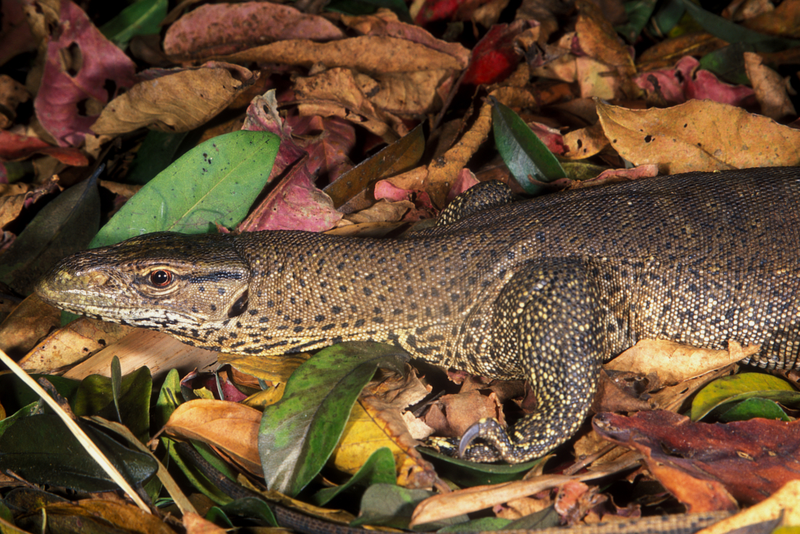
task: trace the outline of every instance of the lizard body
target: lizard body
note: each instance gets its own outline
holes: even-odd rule
[[[580,426],[594,397],[599,364],[644,338],[665,339],[708,348],[725,349],[729,340],[761,345],[762,351],[746,363],[768,368],[793,368],[800,352],[800,210],[800,169],[785,168],[685,174],[577,190],[516,202],[495,185],[481,186],[444,211],[437,226],[401,239],[344,238],[303,232],[273,231],[234,235],[187,236],[167,233],[140,236],[111,247],[83,252],[62,261],[36,288],[43,299],[67,310],[115,322],[166,331],[188,344],[232,353],[273,354],[309,350],[343,341],[368,340],[393,343],[434,364],[501,379],[527,378],[539,400],[539,411],[522,419],[508,435],[496,422],[486,420],[467,432],[484,440],[468,450],[473,459],[518,462],[538,457],[569,438]]]

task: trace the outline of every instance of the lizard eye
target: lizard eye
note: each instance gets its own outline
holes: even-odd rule
[[[169,285],[173,280],[173,273],[169,271],[165,270],[157,270],[150,273],[149,278],[150,282],[153,286],[161,288]]]

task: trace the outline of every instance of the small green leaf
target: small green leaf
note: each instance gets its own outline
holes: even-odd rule
[[[411,519],[413,511],[420,502],[433,495],[430,491],[418,489],[409,489],[390,484],[375,484],[367,488],[362,498],[359,515],[350,525],[354,527],[366,524],[374,526],[386,526],[399,529],[407,529]],[[419,530],[434,531],[445,526],[463,523],[469,519],[465,514],[435,523],[418,526]]]
[[[100,231],[90,243],[90,249],[110,245],[141,234],[162,231],[170,231],[191,234],[205,233],[215,230],[215,223],[231,229],[244,219],[253,203],[267,182],[279,145],[279,137],[263,132],[238,131],[213,138],[190,150],[146,185],[124,205]]]
[[[426,448],[419,448],[421,453],[432,460],[439,475],[463,487],[469,487],[481,485],[496,484],[521,479],[531,469],[543,461],[542,458],[527,462],[516,464],[481,464],[445,455]]]
[[[319,491],[311,498],[311,502],[318,506],[323,506],[340,494],[354,487],[363,486],[368,487],[374,484],[394,484],[396,479],[396,467],[393,454],[389,448],[381,447],[373,452],[368,459],[361,467],[346,483],[336,487],[323,489]]]
[[[124,50],[135,35],[145,35],[158,34],[160,30],[160,24],[167,14],[168,0],[138,0],[124,9],[115,17],[99,28],[102,34],[120,48]]]
[[[119,417],[124,425],[143,442],[149,440],[149,416],[150,398],[152,390],[152,380],[148,367],[142,367],[121,378],[119,394]],[[117,409],[114,399],[112,379],[98,375],[91,375],[82,381],[71,402],[72,409],[77,416],[92,415],[97,415],[110,420],[117,420]]]
[[[111,381],[112,395],[117,417],[117,421],[121,423],[122,419],[119,403],[119,399],[121,395],[122,384],[121,365],[118,356],[114,355],[111,364]]]
[[[719,418],[721,422],[743,421],[755,418],[760,418],[786,421],[790,421],[789,417],[780,406],[774,401],[768,399],[757,397],[753,397],[744,400],[735,405],[733,408],[720,414]]]
[[[447,526],[437,530],[437,534],[457,533],[462,532],[466,533],[473,532],[488,532],[500,530],[505,530],[512,520],[498,517],[483,517],[478,519],[468,521],[451,526]]]
[[[369,381],[378,367],[390,368],[402,373],[407,354],[392,346],[373,343],[347,343],[324,349],[297,369],[287,382],[283,398],[265,409],[259,431],[258,447],[268,488],[292,496],[297,495],[319,472],[338,443],[353,406],[362,389]]]
[[[651,26],[653,33],[661,37],[664,37],[675,28],[676,28],[685,13],[685,9],[681,0],[668,0],[660,5],[651,20]]]
[[[229,516],[233,515],[242,517],[252,521],[254,520],[264,526],[268,526],[275,527],[279,526],[272,510],[266,502],[254,497],[248,497],[235,500],[221,507],[224,512]]]
[[[726,403],[734,402],[753,397],[769,398],[786,404],[800,401],[800,393],[796,392],[788,382],[774,376],[758,373],[743,373],[732,376],[726,377],[715,380],[700,391],[693,401],[691,411],[691,420],[698,421],[716,408]]]
[[[488,97],[493,107],[492,112],[494,140],[499,152],[514,178],[528,194],[537,194],[544,188],[535,182],[548,183],[566,177],[566,173],[554,155],[516,113],[493,97]]]
[[[649,20],[656,6],[657,0],[633,0],[625,3],[624,7],[628,20],[626,24],[618,26],[614,29],[621,34],[630,44],[635,43],[644,28]]]

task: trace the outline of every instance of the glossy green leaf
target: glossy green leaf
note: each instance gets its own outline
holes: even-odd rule
[[[0,256],[0,281],[9,285],[19,293],[26,295],[32,291],[33,284],[61,259],[86,247],[99,226],[100,218],[100,199],[97,184],[100,168],[92,177],[69,188],[44,207],[20,234],[6,252]]]
[[[566,173],[554,155],[516,113],[493,97],[489,97],[492,107],[493,132],[496,146],[501,156],[515,179],[528,194],[537,194],[543,190],[541,183],[548,183],[566,177]]]
[[[181,402],[180,383],[180,374],[177,369],[171,369],[167,374],[165,379],[160,389],[153,413],[153,424],[154,428],[160,428],[166,425],[169,418],[177,407]]]
[[[487,464],[477,463],[445,455],[426,448],[418,448],[422,454],[432,461],[439,475],[463,487],[470,487],[474,486],[500,483],[522,479],[524,475],[544,459],[539,459],[517,464]]]
[[[425,499],[433,495],[431,491],[416,489],[409,489],[390,484],[374,484],[367,489],[362,497],[359,515],[355,520],[351,522],[351,526],[359,526],[367,524],[374,526],[386,526],[399,529],[407,529],[413,512],[417,505]],[[466,514],[431,524],[420,525],[415,529],[427,531],[434,531],[446,526],[462,523],[468,520]]]
[[[167,14],[168,0],[138,0],[124,9],[114,18],[99,28],[102,34],[119,47],[124,50],[135,35],[147,35],[160,33],[160,24]]]
[[[775,401],[758,397],[753,397],[741,401],[732,408],[720,414],[719,420],[723,422],[739,421],[743,421],[755,418],[760,418],[786,421],[790,421],[790,417],[785,412]]]
[[[337,345],[322,350],[296,370],[287,382],[283,398],[265,409],[259,432],[258,447],[268,488],[293,496],[298,494],[319,472],[336,446],[348,419],[353,405],[362,389],[369,381],[378,367],[394,369],[402,374],[407,355],[403,351],[388,345],[362,342]]]
[[[185,460],[179,450],[182,447],[193,447],[197,449],[194,443],[177,442],[169,438],[162,438],[162,443],[166,448],[170,458],[180,470],[194,488],[218,505],[225,505],[233,501],[231,497],[224,493],[214,481],[209,480],[205,474],[190,461]]]
[[[376,484],[394,484],[396,479],[396,467],[394,457],[390,449],[386,447],[381,447],[373,452],[368,459],[354,475],[344,484],[330,488],[325,488],[319,491],[311,498],[311,502],[318,506],[323,506],[337,496],[355,487],[366,487]]]
[[[130,170],[125,177],[126,183],[144,185],[169,166],[180,151],[180,147],[190,132],[172,133],[162,132],[157,130],[153,130],[148,132],[131,165]]]
[[[121,365],[118,356],[114,355],[111,364],[111,379],[112,397],[116,412],[117,417],[115,420],[122,423],[122,417],[120,407],[120,397],[122,394],[122,382]]]
[[[759,397],[775,400],[786,405],[791,405],[800,401],[800,393],[796,392],[788,382],[774,376],[758,373],[743,373],[718,379],[709,384],[698,393],[693,401],[691,411],[691,419],[697,422],[713,410],[726,403],[735,402],[754,397]]]
[[[120,382],[119,397],[119,415],[123,424],[142,441],[148,441],[150,423],[149,418],[150,398],[152,390],[152,380],[149,369],[142,367],[123,377]],[[82,381],[71,401],[73,412],[78,416],[97,415],[109,420],[117,420],[117,410],[114,398],[112,379],[98,375],[91,375]]]
[[[681,0],[688,13],[700,24],[705,31],[729,43],[743,43],[753,45],[758,52],[776,52],[790,48],[800,46],[800,40],[772,36],[751,30],[741,25],[706,11],[690,0]]]
[[[80,444],[56,414],[42,414],[17,420],[0,438],[0,471],[10,469],[32,483],[60,486],[89,492],[113,490],[119,488]],[[140,484],[154,475],[158,465],[149,455],[128,449],[102,433],[79,421],[81,427],[122,474],[133,484]]]
[[[90,244],[90,248],[110,245],[141,234],[162,231],[171,231],[189,234],[205,233],[215,230],[215,223],[231,229],[244,219],[253,203],[267,182],[279,145],[279,137],[263,132],[238,131],[213,138],[190,150],[146,185],[124,205],[100,231]]]

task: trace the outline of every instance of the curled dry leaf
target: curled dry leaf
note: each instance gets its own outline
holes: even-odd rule
[[[749,113],[740,108],[714,102],[692,100],[684,104],[665,109],[633,110],[598,102],[597,109],[605,135],[621,156],[637,165],[657,164],[661,173],[672,174],[693,171],[708,171],[752,167],[791,166],[800,164],[800,131],[779,124],[768,118]]]
[[[629,417],[608,413],[599,414],[593,418],[594,429],[606,439],[638,451],[643,454],[651,473],[692,512],[719,510],[736,510],[736,500],[743,504],[752,504],[762,501],[790,480],[800,480],[800,462],[798,455],[800,440],[800,421],[786,422],[756,418],[751,420],[724,424],[693,423],[685,416],[662,410],[641,412]]]
[[[136,84],[126,93],[116,98],[105,107],[97,120],[91,127],[94,132],[100,134],[117,134],[132,131],[142,127],[148,127],[168,132],[182,132],[191,130],[207,122],[230,104],[236,96],[254,81],[253,73],[246,68],[220,63],[210,63],[201,67],[179,71]]]
[[[209,444],[224,453],[249,472],[259,476],[263,473],[257,447],[258,431],[262,415],[260,411],[244,405],[227,401],[209,400],[202,399],[185,402],[177,407],[170,417],[165,427],[166,433],[172,437],[195,440]]]
[[[737,347],[729,351],[696,348],[671,341],[644,339],[603,366],[608,370],[627,371],[642,375],[656,373],[664,385],[674,385],[683,381],[729,365],[758,352],[760,346],[750,346],[742,350],[738,343],[732,342]]]
[[[245,2],[241,3],[226,3],[202,5],[178,19],[167,31],[164,41],[164,52],[174,61],[178,62],[228,54],[270,42],[300,38],[318,41],[326,41],[344,38],[344,33],[328,20],[317,15],[305,14],[293,7],[269,2]]]
[[[744,64],[747,75],[753,85],[756,98],[760,105],[762,114],[775,120],[780,120],[787,116],[797,116],[796,111],[787,93],[787,85],[783,78],[775,71],[763,64],[763,59],[757,54],[750,52],[744,52]]]

